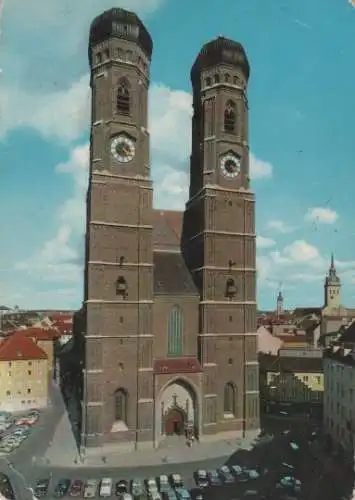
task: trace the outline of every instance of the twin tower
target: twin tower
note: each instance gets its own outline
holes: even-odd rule
[[[114,8],[97,17],[90,27],[89,56],[91,72],[92,104],[90,169],[87,202],[86,254],[82,338],[82,446],[86,449],[114,442],[124,446],[160,446],[173,435],[184,437],[192,433],[200,438],[255,433],[259,427],[259,402],[256,319],[255,210],[254,195],[250,189],[247,85],[250,69],[244,49],[239,43],[220,37],[204,45],[192,67],[193,107],[189,199],[183,212],[153,210],[148,118],[148,93],[153,43],[147,30],[135,13]]]

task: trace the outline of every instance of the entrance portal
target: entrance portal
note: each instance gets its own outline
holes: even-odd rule
[[[166,414],[165,421],[165,433],[167,436],[172,435],[182,435],[184,432],[185,417],[182,411],[176,409],[172,409]]]

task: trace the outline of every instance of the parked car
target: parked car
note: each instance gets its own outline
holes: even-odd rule
[[[38,480],[35,486],[34,493],[35,497],[40,498],[47,496],[49,488],[49,483],[50,483],[49,479],[41,479],[39,480]]]
[[[107,478],[102,478],[100,483],[99,494],[100,497],[109,497],[113,494],[112,493],[113,482],[111,478],[105,477]]]
[[[167,475],[160,475],[159,478],[159,489],[161,493],[165,492],[171,489],[170,482],[169,484],[169,479]]]
[[[156,492],[158,492],[158,488],[157,483],[155,478],[149,478],[151,479],[147,479],[146,482],[147,491],[150,496]]]
[[[66,495],[68,491],[70,484],[70,480],[68,479],[61,479],[57,484],[54,491],[54,496],[57,497],[62,497]]]
[[[179,500],[191,500],[191,496],[189,492],[186,488],[181,487],[176,490],[176,493]]]
[[[200,488],[204,488],[208,486],[209,484],[208,476],[206,471],[201,469],[196,472],[195,479],[196,485]]]
[[[230,470],[228,466],[224,465],[219,470],[225,484],[233,484],[235,481],[235,479]]]
[[[218,486],[222,484],[221,480],[217,471],[218,470],[212,470],[208,472],[208,474],[209,482],[211,486]]]
[[[69,495],[72,497],[76,497],[81,496],[83,487],[83,481],[78,479],[74,479],[76,480],[73,480],[70,486]]]
[[[171,477],[171,481],[172,485],[174,488],[178,488],[183,486],[183,479],[181,475],[179,474],[172,474]]]
[[[120,494],[127,493],[129,488],[128,482],[125,480],[121,480],[116,483],[116,494],[117,496]]]
[[[91,498],[95,497],[98,489],[98,480],[94,479],[89,479],[85,482],[84,487],[84,492],[83,494],[84,498]]]
[[[134,478],[131,483],[131,491],[133,496],[135,497],[139,497],[144,495],[145,493],[144,481],[138,478]]]

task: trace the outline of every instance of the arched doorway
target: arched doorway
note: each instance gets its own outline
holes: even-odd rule
[[[186,416],[182,410],[177,408],[172,408],[166,413],[165,418],[165,436],[177,435],[179,436],[184,434],[185,425],[186,421]]]

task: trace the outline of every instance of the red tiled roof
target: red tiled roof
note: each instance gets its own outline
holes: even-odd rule
[[[1,342],[0,347],[0,361],[15,361],[20,359],[25,360],[34,360],[47,359],[46,353],[39,347],[29,338],[24,334],[24,331],[17,331],[5,339]]]
[[[29,327],[21,331],[28,337],[31,337],[36,339],[37,340],[44,340],[42,341],[49,340],[53,340],[59,337],[60,337],[60,332],[54,328]]]
[[[65,323],[72,324],[73,322],[73,315],[66,314],[60,313],[54,313],[48,316],[51,321],[55,323],[59,322],[60,323]]]
[[[179,249],[183,222],[183,212],[173,211],[165,210],[167,211],[157,210],[153,210],[153,244],[155,249]]]
[[[201,366],[197,359],[192,357],[178,357],[180,358],[161,359],[155,360],[154,365],[154,374],[162,374],[185,373],[197,373],[202,371]]]

